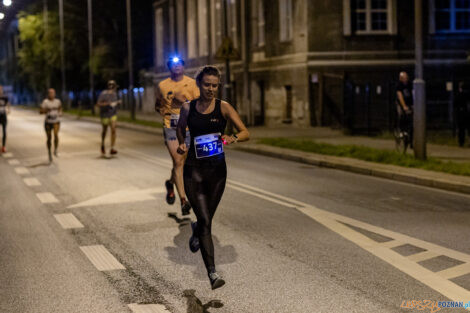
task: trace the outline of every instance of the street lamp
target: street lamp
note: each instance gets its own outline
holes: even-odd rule
[[[0,12],[0,20],[3,20],[5,16],[5,14]]]
[[[66,100],[67,93],[66,92],[66,82],[65,61],[65,56],[64,35],[64,15],[63,0],[59,0],[59,13],[60,35],[60,45],[61,67],[62,89],[62,100],[67,104],[65,105],[67,109],[69,108],[68,103]]]
[[[12,0],[3,0],[3,5],[6,6],[10,6],[12,4]]]
[[[415,0],[415,79],[413,83],[414,85],[414,115],[413,119],[414,127],[414,151],[415,157],[422,160],[426,160],[426,103],[425,82],[423,78],[423,30],[422,26],[423,20],[423,13],[422,0]]]

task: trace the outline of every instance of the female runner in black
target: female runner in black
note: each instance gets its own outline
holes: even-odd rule
[[[184,104],[181,110],[177,131],[179,143],[178,153],[185,153],[187,149],[185,142],[186,127],[189,127],[191,141],[188,154],[183,171],[185,191],[197,217],[197,223],[192,223],[193,234],[190,239],[190,249],[194,253],[201,249],[202,256],[210,281],[213,290],[224,285],[225,281],[217,274],[214,261],[214,247],[211,234],[212,220],[225,188],[227,172],[223,147],[238,141],[247,141],[249,137],[249,132],[232,106],[226,102],[215,98],[220,85],[220,72],[216,67],[206,66],[201,69],[196,78],[196,82],[200,90],[200,98]],[[237,135],[224,135],[226,125],[229,119],[237,130]]]

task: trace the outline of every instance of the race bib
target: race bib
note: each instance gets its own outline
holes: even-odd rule
[[[223,153],[223,144],[222,139],[220,133],[213,133],[215,134],[210,134],[199,136],[194,138],[194,143],[196,154],[196,158],[200,159],[201,158],[205,158],[215,156]]]
[[[178,114],[171,114],[170,122],[170,126],[171,128],[175,128],[177,127],[180,115]]]

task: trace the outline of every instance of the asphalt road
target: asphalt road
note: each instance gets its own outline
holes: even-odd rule
[[[48,165],[42,116],[29,111],[14,110],[9,119],[7,152],[0,160],[0,312],[274,312],[278,313],[305,312],[418,312],[418,303],[403,306],[409,301],[470,301],[470,197],[452,193],[234,151],[227,151],[229,182],[214,220],[213,228],[217,268],[228,283],[222,288],[212,292],[199,254],[189,252],[190,220],[181,218],[179,206],[165,204],[164,183],[170,172],[170,160],[161,136],[118,129],[118,157],[102,158],[99,151],[100,125],[71,119],[63,119],[60,134],[60,156]],[[466,312],[462,309],[442,308],[440,312]],[[421,308],[428,312],[438,312],[434,308]]]

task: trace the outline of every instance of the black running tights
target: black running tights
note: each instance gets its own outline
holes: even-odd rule
[[[204,263],[208,272],[215,270],[214,253],[214,248],[211,231],[213,217],[224,192],[226,181],[227,172],[225,160],[210,165],[204,164],[201,166],[185,165],[184,170],[184,185],[186,194],[197,218],[197,222],[196,235],[199,239],[201,252]]]

